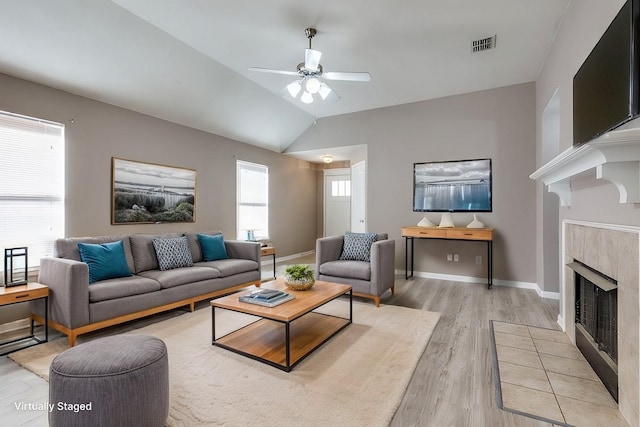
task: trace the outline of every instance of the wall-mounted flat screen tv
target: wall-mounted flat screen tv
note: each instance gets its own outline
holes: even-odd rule
[[[573,129],[574,145],[582,144],[600,136],[640,115],[640,0],[628,0],[623,6],[586,59],[574,77],[573,82]]]
[[[492,212],[492,168],[491,159],[478,159],[473,160],[443,161],[436,162],[414,163],[413,186],[413,211],[418,212]]]

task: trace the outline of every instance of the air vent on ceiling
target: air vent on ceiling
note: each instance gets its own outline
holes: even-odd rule
[[[494,48],[495,48],[496,44],[496,40],[497,36],[496,35],[486,38],[475,40],[471,42],[471,48],[472,52],[479,52]]]

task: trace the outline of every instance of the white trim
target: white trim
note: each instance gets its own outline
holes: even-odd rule
[[[563,222],[564,223],[585,226],[596,228],[607,229],[616,231],[620,231],[632,233],[640,234],[640,227],[637,226],[623,225],[585,221],[580,220],[564,219]]]
[[[315,254],[316,250],[311,250],[304,252],[290,255],[282,257],[276,257],[276,263],[287,261],[297,258],[307,256],[314,254]],[[269,255],[267,255],[268,259],[263,261],[261,261],[261,266],[273,265],[273,259],[274,258]]]
[[[505,280],[499,279],[493,279],[493,285],[535,290],[540,297],[550,299],[559,299],[559,292],[543,292],[540,288],[537,283]],[[424,278],[453,281],[467,283],[487,284],[487,279],[483,278],[468,276],[455,275],[424,272],[414,272],[414,276]],[[394,271],[396,275],[404,275],[406,271],[398,269]]]
[[[323,172],[324,176],[343,175],[350,175],[351,171],[351,168],[333,168],[329,169],[323,169]]]
[[[21,319],[13,321],[0,325],[0,333],[6,333],[18,331],[30,327],[30,322],[28,318],[23,318],[25,319]]]
[[[540,180],[548,186],[548,190],[557,194],[560,198],[562,206],[571,206],[571,192],[570,181],[573,176],[588,170],[596,169],[596,179],[603,179],[612,183],[616,186],[619,192],[619,203],[640,203],[640,197],[640,128],[614,130],[602,136],[584,144],[570,147],[530,175],[532,180]]]
[[[543,292],[541,293],[539,288],[536,284],[537,291],[538,293],[542,298],[556,300],[560,301],[560,294],[561,293],[557,292],[541,291]]]
[[[557,324],[561,327],[562,331],[566,333],[567,332],[566,329],[565,324],[564,317],[563,317],[559,314],[557,318]]]

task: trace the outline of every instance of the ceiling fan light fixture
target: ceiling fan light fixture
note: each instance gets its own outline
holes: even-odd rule
[[[326,84],[322,83],[318,91],[319,94],[322,99],[323,100],[324,100],[328,97],[332,90]]]
[[[303,103],[308,104],[312,103],[313,102],[313,98],[312,94],[305,90],[300,98]]]
[[[302,86],[300,81],[298,80],[297,80],[293,82],[286,86],[288,93],[294,98],[296,98],[300,91]]]
[[[313,77],[309,77],[306,79],[306,83],[305,85],[306,91],[310,93],[310,94],[314,94],[318,93],[321,87],[321,83],[317,78]]]

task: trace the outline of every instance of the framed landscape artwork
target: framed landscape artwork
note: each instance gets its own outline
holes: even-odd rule
[[[176,222],[195,222],[195,202],[196,174],[195,170],[142,162],[112,158],[112,224],[130,224]]]

